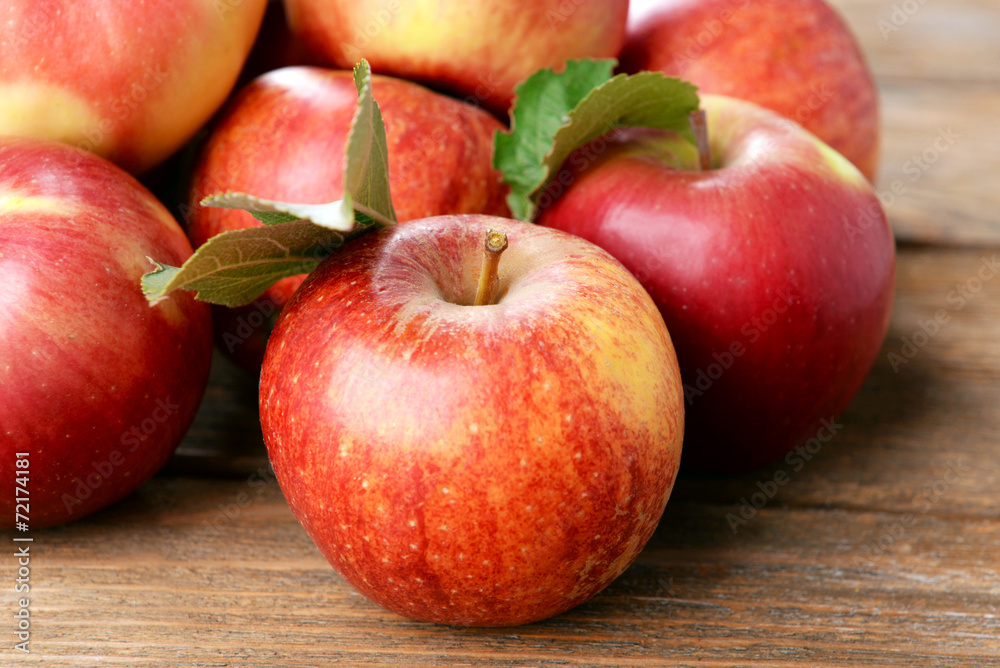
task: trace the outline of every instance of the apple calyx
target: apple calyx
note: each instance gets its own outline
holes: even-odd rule
[[[499,279],[498,270],[500,257],[508,246],[507,236],[501,231],[489,229],[485,236],[483,260],[474,306],[495,305],[499,290]]]
[[[688,121],[690,113],[698,109],[699,103],[695,85],[657,72],[642,72],[632,75],[612,75],[617,62],[613,59],[569,61],[563,71],[557,73],[548,68],[540,70],[519,85],[511,112],[511,131],[496,133],[494,144],[494,165],[511,189],[507,202],[514,218],[533,222],[550,184],[563,178],[562,165],[574,150],[617,128],[626,127],[646,127],[672,131],[693,145],[697,142]]]
[[[224,193],[205,198],[201,205],[244,209],[265,225],[219,233],[202,245],[179,268],[150,259],[155,269],[142,277],[141,285],[148,302],[153,306],[177,289],[193,291],[198,300],[231,307],[249,304],[281,278],[310,272],[333,251],[348,241],[370,230],[393,225],[397,222],[389,190],[388,151],[384,125],[379,107],[372,97],[370,65],[364,59],[353,69],[358,95],[358,107],[353,118],[344,159],[344,198],[325,204],[298,204],[270,201],[242,193]]]
[[[699,157],[699,163],[701,171],[708,171],[712,169],[712,160],[707,123],[707,112],[703,109],[699,109],[690,113],[689,118],[689,123],[695,138]]]

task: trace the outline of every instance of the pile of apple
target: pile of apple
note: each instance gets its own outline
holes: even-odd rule
[[[0,30],[0,381],[0,526],[41,528],[83,517],[124,497],[155,474],[183,438],[202,399],[214,345],[260,378],[260,415],[271,463],[293,512],[337,571],[367,597],[407,617],[461,625],[513,625],[557,615],[589,598],[623,572],[653,534],[672,489],[684,439],[684,467],[713,472],[746,471],[788,454],[844,409],[866,378],[885,336],[894,287],[894,238],[871,185],[878,159],[878,109],[875,85],[850,30],[822,0],[658,0],[629,14],[629,0],[446,1],[287,0],[268,9],[265,0],[116,3],[14,1]],[[170,156],[187,190],[176,219],[137,179]],[[33,498],[15,505],[15,477]]]

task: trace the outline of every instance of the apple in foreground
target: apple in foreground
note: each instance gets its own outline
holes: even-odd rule
[[[701,91],[745,99],[775,111],[799,123],[853,162],[871,182],[877,175],[880,145],[878,89],[854,34],[838,13],[824,0],[659,0],[651,11],[631,22],[620,59],[623,71],[633,73],[644,70],[662,71],[695,83]]]
[[[228,191],[244,192],[272,200],[302,203],[324,203],[343,197],[343,162],[350,126],[359,100],[352,72],[311,67],[290,67],[267,73],[245,87],[225,110],[206,142],[195,165],[185,215],[189,236],[195,248],[220,232],[263,224],[242,210],[200,207],[203,197]],[[478,213],[508,215],[505,186],[492,166],[493,134],[504,126],[486,112],[408,81],[376,75],[372,77],[372,92],[381,109],[387,138],[390,187],[397,217],[402,221],[444,214]],[[281,280],[251,305],[235,309],[214,307],[216,338],[219,348],[257,376],[273,320],[305,276],[296,276]]]
[[[260,26],[267,0],[153,0],[138,2],[15,0],[5,3],[0,33],[0,134],[40,137],[61,141],[96,153],[134,173],[144,172],[181,148],[225,101],[238,76]]]
[[[895,248],[892,232],[872,187],[852,164],[798,125],[752,103],[708,94],[703,97],[713,163],[711,170],[699,171],[699,155],[675,135],[648,129],[628,129],[580,148],[566,163],[568,188],[545,201],[538,222],[591,240],[617,257],[637,276],[661,310],[675,344],[684,381],[687,416],[685,466],[708,471],[743,471],[769,463],[813,436],[848,405],[873,365],[887,330],[894,289]]]
[[[182,229],[157,200],[128,174],[103,159],[72,147],[41,139],[0,138],[0,275],[5,283],[0,302],[0,528],[14,527],[16,497],[21,497],[31,530],[78,519],[126,496],[147,480],[166,462],[192,422],[208,379],[212,350],[210,309],[187,294],[175,294],[151,309],[139,286],[140,277],[150,269],[149,256],[180,265],[192,252]]]
[[[260,384],[261,418],[266,445],[279,482],[295,514],[335,569],[364,595],[402,616],[448,624],[480,626],[518,625],[556,615],[591,597],[624,571],[651,536],[667,501],[679,463],[684,414],[677,360],[661,316],[641,286],[616,260],[593,244],[558,231],[508,219],[472,215],[429,218],[370,233],[338,250],[311,274],[286,307],[269,342]],[[486,232],[504,233],[510,245],[499,260],[499,279],[480,281]],[[480,299],[479,283],[495,286],[496,297]]]
[[[561,67],[568,59],[616,57],[624,41],[629,0],[481,0],[475,3],[459,0],[286,0],[290,28],[314,55],[339,68],[349,68],[365,57],[374,71],[424,83],[505,117],[512,102],[516,85],[542,67]]]

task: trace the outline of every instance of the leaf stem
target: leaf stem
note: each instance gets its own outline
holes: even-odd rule
[[[373,222],[382,227],[387,227],[395,225],[396,221],[379,213],[379,212],[369,207],[363,205],[354,200],[352,204],[355,210],[360,212],[372,219]]]
[[[707,123],[706,112],[702,109],[697,109],[689,114],[689,123],[696,140],[698,150],[700,167],[701,171],[708,171],[712,169],[712,160]]]
[[[501,254],[508,246],[507,236],[502,232],[491,229],[485,235],[483,261],[474,305],[479,306],[495,303],[499,285],[498,267]]]

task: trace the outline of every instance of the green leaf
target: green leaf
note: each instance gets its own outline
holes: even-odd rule
[[[150,302],[155,304],[163,298],[171,290],[170,285],[177,275],[182,270],[178,267],[162,264],[147,255],[147,259],[157,268],[153,271],[145,274],[141,279],[141,286],[144,294]]]
[[[527,219],[518,213],[524,210],[522,202],[547,181],[548,171],[543,163],[544,156],[551,149],[556,134],[569,120],[568,114],[582,101],[591,90],[605,82],[611,77],[615,64],[614,60],[588,60],[570,60],[562,74],[556,74],[550,67],[537,71],[517,87],[511,115],[511,131],[507,133],[498,132],[495,137],[494,167],[500,171],[512,189],[507,202],[517,218]]]
[[[345,233],[320,227],[307,220],[295,220],[273,226],[255,227],[220,233],[210,239],[179,268],[162,264],[150,259],[158,268],[142,277],[142,287],[148,301],[153,305],[177,289],[196,291],[196,299],[226,306],[239,306],[251,302],[279,279],[311,271],[331,252],[342,245],[349,238]]]
[[[550,69],[540,70],[518,86],[513,111],[510,133],[496,133],[494,163],[512,189],[507,201],[515,218],[531,221],[537,213],[537,199],[568,156],[577,148],[616,128],[627,126],[659,128],[676,132],[694,145],[694,137],[688,123],[689,114],[700,106],[696,87],[689,83],[656,72],[611,76],[615,60],[584,60],[569,62],[563,72],[556,74]]]
[[[179,268],[152,261],[157,269],[141,277],[142,289],[152,305],[179,289],[195,291],[197,299],[227,306],[238,306],[251,302],[275,282],[282,278],[312,271],[330,252],[349,240],[373,228],[394,225],[397,221],[389,192],[387,144],[381,113],[371,94],[371,74],[367,61],[363,61],[353,70],[360,100],[349,133],[343,168],[345,189],[342,199],[325,204],[295,204],[262,199],[249,194],[229,192],[204,198],[203,205],[247,210],[266,225],[220,233],[204,244]]]
[[[249,211],[253,217],[266,225],[273,225],[298,220],[297,216],[287,213],[276,212],[256,211]],[[211,206],[215,204],[206,204],[203,200],[202,204],[206,206]]]
[[[350,198],[323,204],[299,204],[280,202],[258,198],[244,193],[227,192],[222,194],[206,197],[200,203],[205,206],[242,209],[251,213],[256,218],[267,225],[276,225],[302,219],[308,220],[316,225],[329,229],[344,232],[350,232],[355,227],[355,218]]]
[[[354,78],[359,94],[359,107],[353,119],[350,139],[345,152],[344,182],[346,191],[353,197],[356,209],[376,223],[396,222],[396,216],[391,199],[389,182],[388,151],[384,124],[380,110],[372,95],[370,70],[367,61],[362,60],[354,69]]]

